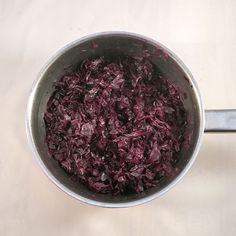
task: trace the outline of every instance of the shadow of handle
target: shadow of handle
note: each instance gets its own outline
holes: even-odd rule
[[[236,132],[236,110],[205,110],[205,128],[204,132]]]

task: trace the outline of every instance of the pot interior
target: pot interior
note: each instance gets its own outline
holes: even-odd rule
[[[42,72],[38,81],[33,91],[32,103],[30,113],[30,130],[35,147],[46,171],[62,189],[79,199],[98,205],[109,206],[125,206],[126,203],[144,202],[159,195],[170,187],[185,171],[190,165],[197,147],[201,134],[202,110],[197,89],[190,75],[187,70],[177,58],[167,49],[157,43],[137,35],[117,33],[101,34],[80,40],[67,46],[58,53],[48,64]],[[113,56],[120,55],[137,55],[144,50],[151,54],[150,60],[160,71],[164,76],[175,83],[188,95],[184,101],[184,105],[188,112],[189,118],[188,130],[191,132],[190,148],[186,150],[182,150],[180,154],[180,158],[177,166],[179,170],[172,178],[164,180],[157,186],[150,189],[140,194],[130,194],[123,196],[115,196],[100,194],[92,192],[85,186],[81,184],[73,182],[65,172],[48,154],[47,146],[45,142],[45,130],[43,118],[47,101],[53,91],[53,82],[57,80],[70,71],[75,69],[82,60],[108,54]],[[168,60],[164,61],[162,57],[168,56]]]

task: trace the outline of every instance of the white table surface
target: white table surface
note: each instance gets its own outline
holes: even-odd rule
[[[189,173],[182,182],[164,196],[145,205],[127,209],[104,209],[86,205],[75,200],[65,194],[47,179],[33,158],[26,139],[24,117],[28,92],[38,72],[52,54],[66,44],[82,36],[96,32],[110,30],[124,30],[139,33],[156,39],[174,51],[182,59],[192,72],[198,82],[206,108],[236,108],[236,0],[145,0],[103,0],[73,0],[69,1],[53,0],[38,1],[22,0],[0,0],[0,148],[0,235],[45,236],[53,235],[114,236],[126,235],[135,236],[147,235],[182,236],[236,235],[236,134],[206,134],[197,160]]]

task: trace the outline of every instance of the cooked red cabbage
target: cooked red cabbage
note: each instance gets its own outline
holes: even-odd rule
[[[60,80],[55,82],[55,90],[49,99],[44,117],[46,132],[46,140],[50,156],[56,160],[62,168],[76,180],[86,185],[93,191],[101,193],[124,194],[131,191],[139,193],[158,184],[162,180],[171,176],[175,171],[181,149],[185,140],[184,134],[187,123],[187,113],[183,105],[182,94],[177,86],[164,78],[155,66],[145,57],[120,57],[116,59],[107,57],[98,57],[98,58],[82,61],[77,70],[64,76]]]

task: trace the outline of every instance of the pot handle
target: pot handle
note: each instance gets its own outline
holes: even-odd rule
[[[204,132],[236,132],[236,110],[232,109],[233,110],[206,110],[205,113],[205,128]]]

